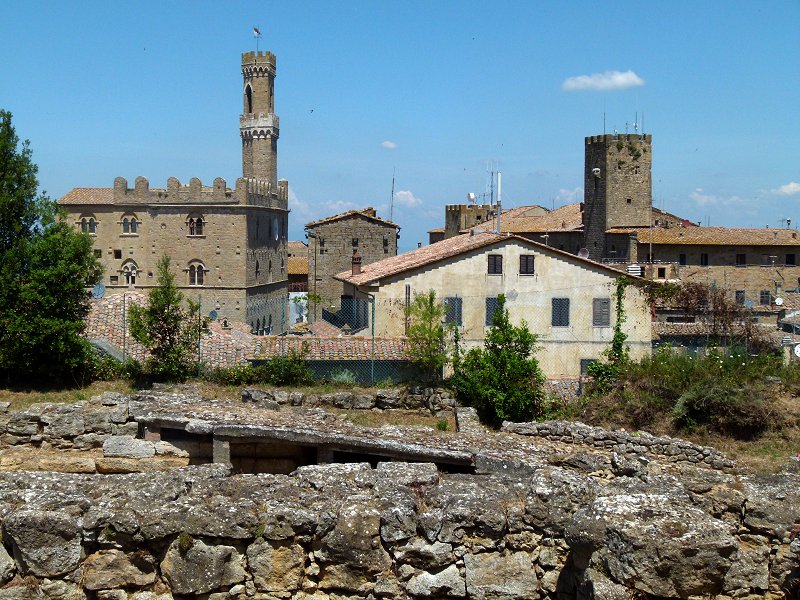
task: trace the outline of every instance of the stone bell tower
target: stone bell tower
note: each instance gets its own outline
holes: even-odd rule
[[[276,71],[276,56],[270,52],[250,52],[242,53],[243,97],[243,113],[240,118],[240,129],[242,144],[243,177],[267,181],[274,190],[277,185],[277,143],[279,135],[279,119],[274,112],[274,82]]]

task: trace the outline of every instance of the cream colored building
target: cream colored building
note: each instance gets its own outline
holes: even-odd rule
[[[547,378],[573,378],[583,373],[590,362],[599,359],[611,342],[615,317],[615,282],[621,273],[604,265],[517,236],[487,232],[478,232],[452,238],[410,252],[363,266],[354,264],[351,272],[341,273],[336,277],[344,283],[344,295],[352,295],[356,302],[374,303],[374,325],[376,337],[403,336],[408,326],[404,310],[416,294],[434,290],[447,306],[446,320],[458,326],[464,347],[481,345],[497,304],[497,296],[504,293],[511,320],[516,325],[524,319],[532,332],[538,335],[541,348],[536,355]],[[634,359],[649,355],[651,347],[651,316],[643,295],[634,285],[626,290],[624,306],[626,320],[623,326]]]

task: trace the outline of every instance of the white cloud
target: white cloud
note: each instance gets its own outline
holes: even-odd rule
[[[696,188],[689,196],[691,200],[700,206],[710,206],[714,205],[725,206],[739,206],[747,203],[746,200],[738,196],[728,196],[728,197],[705,193],[702,188]]]
[[[381,142],[380,146],[385,149],[396,149],[398,146],[398,144],[392,141],[388,140]]]
[[[789,183],[778,188],[777,193],[783,195],[791,195],[800,194],[800,183],[793,181]]]
[[[598,91],[605,91],[618,90],[641,86],[645,85],[645,81],[631,70],[625,72],[617,71],[606,71],[602,73],[596,73],[589,75],[582,75],[567,78],[562,85],[562,90],[570,92],[587,90]]]
[[[583,199],[583,187],[577,187],[571,190],[563,188],[561,188],[555,198],[555,204],[559,205],[570,204],[582,201]]]
[[[396,204],[403,206],[412,207],[421,205],[423,201],[419,198],[415,197],[411,191],[406,190],[396,191],[394,195],[394,200]]]
[[[311,205],[301,200],[295,193],[290,185],[288,192],[288,204],[294,218],[298,218],[304,222],[307,221],[313,217],[313,211]]]

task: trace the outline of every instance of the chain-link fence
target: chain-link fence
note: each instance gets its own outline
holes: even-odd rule
[[[374,384],[412,380],[420,377],[409,361],[406,336],[415,319],[408,313],[415,296],[409,292],[403,298],[342,297],[338,306],[325,302],[310,303],[305,294],[294,293],[249,304],[247,321],[237,319],[236,315],[214,314],[210,333],[199,336],[197,347],[199,362],[207,367],[230,366],[250,361],[257,363],[294,352],[303,355],[317,378],[347,383]],[[512,325],[520,325],[523,319],[531,332],[537,335],[537,358],[544,373],[549,379],[575,379],[583,375],[591,362],[600,358],[611,342],[616,311],[613,285],[571,286],[545,293],[506,293],[506,305]],[[445,324],[448,355],[482,346],[499,304],[498,296],[451,295],[438,298],[444,309],[432,322]],[[90,337],[107,339],[126,356],[142,360],[145,350],[128,335],[122,335],[130,302],[143,303],[146,297],[142,292],[128,292],[123,299],[120,295],[102,299],[106,310],[93,312]],[[651,315],[643,301],[630,297],[626,301],[624,329],[633,359],[651,352]]]

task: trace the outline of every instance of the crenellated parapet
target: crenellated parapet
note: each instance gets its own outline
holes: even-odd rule
[[[133,188],[129,188],[126,179],[118,176],[114,181],[113,194],[114,203],[120,204],[129,203],[141,203],[145,204],[156,203],[207,203],[211,204],[228,203],[239,203],[238,197],[234,190],[227,188],[225,178],[216,178],[211,186],[204,186],[199,178],[192,178],[187,185],[182,185],[178,179],[174,177],[167,179],[167,188],[150,188],[148,179],[141,176],[136,178]]]
[[[242,54],[242,74],[247,77],[270,75],[274,76],[276,69],[276,57],[271,51],[261,51],[257,52],[251,51]]]
[[[286,209],[288,206],[288,180],[279,180],[276,186],[268,180],[252,178],[238,178],[236,184],[235,194],[239,203],[244,204],[273,208]]]
[[[608,144],[614,142],[634,143],[639,142],[652,143],[652,134],[604,134],[602,135],[588,136],[584,139],[586,144]]]

